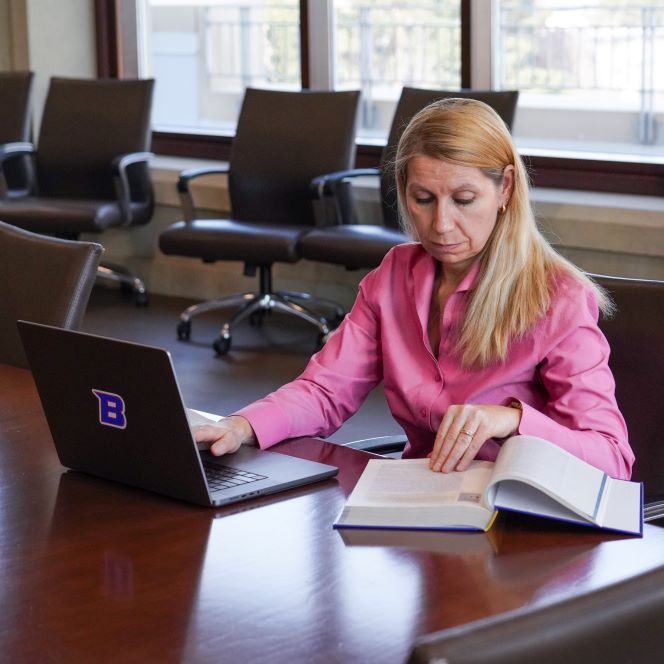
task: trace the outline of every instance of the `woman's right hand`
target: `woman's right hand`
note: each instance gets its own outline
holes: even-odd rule
[[[242,444],[253,445],[257,443],[255,432],[246,418],[237,415],[225,418],[214,424],[196,426],[192,428],[195,441],[200,449],[208,449],[215,456],[219,456],[237,451]]]

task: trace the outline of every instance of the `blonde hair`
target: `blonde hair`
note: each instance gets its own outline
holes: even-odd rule
[[[415,116],[401,135],[394,163],[401,223],[407,233],[415,237],[407,212],[405,200],[409,161],[415,156],[429,156],[457,165],[478,168],[498,186],[502,183],[505,167],[514,165],[514,181],[512,193],[504,211],[500,210],[495,227],[480,256],[480,270],[478,280],[471,294],[465,318],[460,330],[457,349],[465,367],[483,367],[506,359],[510,342],[521,337],[547,312],[555,285],[560,277],[567,275],[591,288],[595,293],[601,311],[608,315],[612,312],[613,305],[608,295],[579,269],[556,252],[538,229],[530,201],[528,175],[505,124],[491,107],[479,101],[467,98],[449,98],[432,103]]]

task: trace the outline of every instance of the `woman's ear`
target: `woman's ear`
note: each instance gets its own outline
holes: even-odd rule
[[[513,191],[514,185],[515,169],[514,165],[510,164],[504,168],[501,186],[501,191],[502,203],[506,205],[510,199]]]

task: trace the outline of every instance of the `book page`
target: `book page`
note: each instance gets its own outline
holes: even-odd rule
[[[341,537],[347,546],[377,547],[391,547],[404,549],[459,556],[482,556],[488,558],[492,557],[498,550],[498,537],[494,528],[486,532],[465,532],[460,538],[458,531],[435,531],[391,529],[344,529],[340,530]]]
[[[604,472],[579,459],[568,452],[548,441],[532,436],[519,435],[509,439],[504,443],[495,465],[494,474],[487,492],[487,502],[494,506],[496,487],[498,483],[505,480],[517,480],[530,484],[581,516],[595,521],[608,478]]]
[[[582,516],[562,505],[557,501],[531,485],[519,481],[503,480],[495,486],[494,504],[497,508],[559,520],[590,525],[594,525],[592,520],[587,517]]]
[[[602,506],[598,515],[598,522],[602,527],[617,531],[638,534],[642,534],[643,495],[642,497],[643,485],[640,483],[614,479],[610,479]]]
[[[434,472],[429,469],[429,459],[390,460],[372,459],[349,498],[349,505],[371,505],[440,504],[462,502],[483,505],[482,498],[493,468],[493,462],[479,461],[473,462],[467,471],[446,473]]]

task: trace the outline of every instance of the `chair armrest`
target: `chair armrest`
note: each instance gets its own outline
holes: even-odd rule
[[[376,168],[355,168],[331,173],[319,176],[312,180],[310,187],[313,196],[320,199],[326,196],[331,196],[335,195],[338,185],[343,181],[357,177],[364,176],[380,176],[380,169]]]
[[[131,166],[140,163],[148,163],[154,154],[150,152],[133,152],[116,156],[111,163],[111,167],[115,184],[116,194],[123,218],[123,225],[129,225],[133,222],[131,208],[131,187],[127,173],[127,169]]]
[[[12,142],[10,143],[0,144],[0,198],[6,198],[9,194],[3,170],[3,164],[10,159],[23,156],[30,156],[34,157],[36,150],[33,144],[28,142]],[[35,183],[29,181],[27,189],[12,193],[17,194],[20,196],[28,194]]]
[[[177,191],[183,193],[188,191],[189,182],[194,179],[202,176],[216,174],[227,174],[230,170],[229,165],[225,167],[204,168],[196,169],[186,169],[180,173],[177,184]]]
[[[351,223],[355,223],[354,211],[349,180],[361,176],[380,176],[380,170],[375,168],[356,168],[338,171],[319,176],[313,179],[309,186],[313,204],[320,211],[316,217],[316,226],[324,226]]]
[[[0,166],[5,161],[10,158],[23,155],[33,155],[36,151],[36,150],[33,144],[28,142],[12,142],[10,143],[0,144]]]
[[[127,167],[133,164],[146,162],[147,163],[154,157],[154,153],[150,152],[133,152],[120,155],[114,158],[112,162],[112,167],[115,174],[126,171]]]
[[[662,500],[649,502],[644,504],[643,513],[644,521],[647,522],[656,520],[664,517],[664,500]]]
[[[177,190],[184,216],[185,221],[188,222],[195,220],[195,207],[189,187],[189,183],[194,179],[203,176],[215,174],[228,174],[230,170],[229,166],[224,167],[205,168],[195,169],[186,169],[180,173],[177,183]]]
[[[346,447],[352,448],[384,455],[391,455],[402,452],[407,442],[407,437],[403,434],[396,434],[398,435],[382,436],[358,440],[345,444]]]

